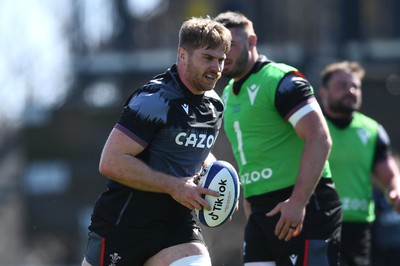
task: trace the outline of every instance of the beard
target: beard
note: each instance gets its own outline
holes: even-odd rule
[[[218,79],[220,78],[221,74],[217,74],[217,78],[213,81],[209,81],[205,78],[201,68],[196,65],[191,57],[189,57],[187,67],[187,71],[188,79],[195,90],[200,91],[208,91],[214,89],[215,86]]]
[[[329,108],[332,112],[339,113],[343,115],[351,115],[354,111],[358,111],[359,110],[361,106],[361,102],[360,101],[356,99],[352,104],[345,104],[345,102],[344,100],[332,101],[329,102]]]
[[[234,64],[231,65],[231,69],[230,70],[226,69],[223,70],[222,75],[230,79],[241,76],[246,70],[246,69],[248,62],[249,57],[248,52],[246,49],[243,49],[242,51],[234,63]]]

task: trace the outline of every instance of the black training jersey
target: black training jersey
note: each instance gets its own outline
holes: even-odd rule
[[[203,95],[193,95],[183,84],[180,80],[175,65],[166,72],[156,77],[130,96],[125,104],[119,120],[114,126],[145,148],[137,157],[154,169],[178,177],[192,176],[200,171],[203,162],[208,155],[217,137],[222,122],[223,110],[223,105],[218,95],[213,91],[208,91]],[[96,230],[96,225],[105,224],[123,225],[129,227],[139,227],[154,223],[159,223],[192,217],[191,210],[180,204],[166,194],[146,192],[130,188],[109,179],[108,185],[109,189],[102,194],[97,201],[92,218],[91,230]]]

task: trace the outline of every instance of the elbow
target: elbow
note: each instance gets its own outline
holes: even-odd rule
[[[99,173],[103,175],[104,176],[109,177],[113,176],[113,170],[111,166],[112,165],[112,161],[111,163],[110,160],[105,159],[107,158],[102,157],[100,161],[98,169]]]
[[[107,169],[104,163],[101,161],[99,164],[98,170],[100,174],[105,175],[107,174],[105,174],[107,171]]]

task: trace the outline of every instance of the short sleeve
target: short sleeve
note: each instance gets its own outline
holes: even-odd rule
[[[391,153],[390,146],[390,140],[388,135],[386,131],[383,127],[384,126],[379,125],[378,132],[378,137],[375,151],[374,158],[374,162],[376,163],[382,160],[387,158]]]
[[[144,147],[148,145],[159,130],[166,122],[168,110],[165,100],[161,97],[160,93],[139,92],[131,96],[126,102],[119,119],[115,127],[123,132]]]
[[[275,100],[275,105],[280,115],[287,120],[294,126],[302,117],[313,110],[320,111],[319,103],[318,104],[314,95],[313,90],[309,82],[302,76],[296,72],[292,72],[284,77],[280,83],[277,90]]]

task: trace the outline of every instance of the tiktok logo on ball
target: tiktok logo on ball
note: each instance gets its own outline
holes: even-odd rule
[[[224,198],[227,184],[227,180],[222,180],[218,183],[219,187],[218,192],[220,193],[220,197],[215,200],[214,203],[212,211],[221,211],[224,205]],[[218,220],[219,218],[219,217],[216,213],[212,212],[208,214],[210,215],[213,220]],[[230,198],[227,199],[230,200]]]

